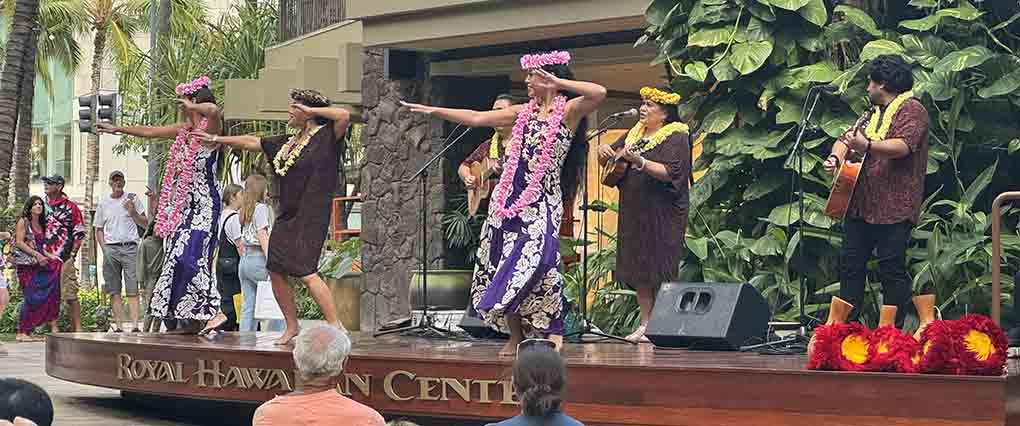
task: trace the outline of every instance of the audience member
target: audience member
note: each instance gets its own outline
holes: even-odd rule
[[[52,401],[47,393],[37,385],[23,380],[11,378],[0,379],[0,420],[10,421],[19,426],[34,424],[38,426],[51,426],[54,414]]]
[[[299,382],[295,391],[287,395],[277,397],[265,403],[256,410],[252,426],[302,425],[306,426],[333,425],[339,424],[337,419],[343,419],[342,424],[349,426],[384,426],[384,418],[373,409],[340,394],[337,389],[338,381],[342,379],[342,372],[351,349],[351,341],[344,330],[328,325],[320,325],[302,331],[294,340],[295,344],[293,352]]]
[[[562,413],[560,409],[564,387],[566,383],[566,367],[553,341],[545,339],[527,339],[518,346],[517,355],[513,368],[513,381],[515,390],[519,397],[523,414],[488,426],[583,426],[582,423]]]

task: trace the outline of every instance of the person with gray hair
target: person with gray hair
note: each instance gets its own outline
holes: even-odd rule
[[[337,419],[344,419],[343,424],[351,426],[385,426],[385,421],[377,411],[340,394],[337,386],[342,378],[344,368],[353,344],[345,331],[330,325],[319,325],[301,331],[294,340],[294,349],[292,353],[298,377],[298,384],[291,394],[277,397],[265,403],[256,410],[253,420],[253,426],[301,425],[312,426],[337,424]]]

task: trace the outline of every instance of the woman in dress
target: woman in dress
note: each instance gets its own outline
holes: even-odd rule
[[[625,162],[627,168],[622,180],[618,183],[620,212],[618,216],[616,279],[635,289],[640,309],[641,323],[627,339],[634,342],[647,341],[644,335],[659,286],[663,283],[677,279],[680,260],[683,256],[685,235],[688,216],[688,198],[691,167],[691,153],[687,126],[680,121],[678,110],[679,95],[654,88],[645,87],[640,90],[643,101],[640,111],[640,120],[628,133],[610,146],[604,145],[599,148],[599,159],[604,164],[617,158]]]
[[[117,126],[107,123],[97,124],[98,130],[103,133],[123,133],[142,138],[175,139],[169,151],[160,191],[159,205],[156,211],[156,235],[164,239],[164,256],[162,270],[154,288],[149,309],[152,315],[164,319],[169,327],[179,327],[181,332],[196,333],[219,312],[220,299],[212,269],[213,257],[217,243],[221,203],[215,175],[222,152],[217,144],[203,142],[191,134],[194,130],[218,135],[222,128],[220,111],[210,90],[208,77],[201,77],[191,82],[179,84],[176,89],[178,106],[185,121],[167,126]]]
[[[252,151],[263,151],[273,166],[276,192],[280,194],[279,213],[274,222],[270,236],[266,266],[271,280],[275,297],[285,317],[286,328],[275,344],[286,345],[298,334],[299,330],[294,290],[288,281],[288,276],[300,278],[328,322],[342,328],[336,313],[329,288],[318,274],[318,264],[329,224],[332,199],[337,183],[343,149],[343,136],[346,132],[350,117],[349,112],[341,108],[332,108],[328,99],[317,91],[305,89],[291,91],[288,126],[299,131],[293,136],[283,135],[265,138],[250,135],[222,137],[196,130],[195,135],[205,141]]]
[[[16,341],[21,342],[38,341],[30,335],[34,328],[49,322],[51,331],[56,331],[60,305],[60,272],[63,263],[59,257],[45,252],[43,248],[47,218],[44,201],[39,196],[32,196],[26,203],[20,218],[16,225],[15,244],[25,260],[34,260],[34,263],[16,263],[16,272],[23,296],[23,302],[20,313],[16,336]]]
[[[512,355],[526,334],[545,334],[561,345],[564,313],[561,296],[562,286],[558,234],[564,209],[563,200],[572,198],[578,187],[579,173],[586,156],[587,117],[606,96],[606,88],[597,84],[572,80],[573,74],[568,66],[570,54],[558,51],[542,54],[526,55],[520,59],[522,68],[529,73],[526,78],[529,103],[493,111],[476,111],[403,103],[413,112],[423,113],[474,127],[492,127],[513,126],[512,137],[499,183],[490,200],[488,217],[483,227],[471,295],[475,309],[489,325],[510,333],[510,338],[500,355]]]

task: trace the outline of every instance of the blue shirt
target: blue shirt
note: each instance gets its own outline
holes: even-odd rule
[[[562,413],[557,411],[545,417],[526,416],[522,414],[506,420],[496,423],[489,424],[486,426],[584,426],[584,424]]]

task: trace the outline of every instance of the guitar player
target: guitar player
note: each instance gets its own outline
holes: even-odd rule
[[[913,80],[910,67],[897,55],[882,55],[870,62],[868,96],[873,107],[864,113],[853,126],[838,138],[823,166],[828,171],[836,173],[851,151],[864,156],[863,167],[851,197],[844,221],[845,236],[840,256],[840,285],[839,297],[855,306],[848,319],[858,321],[860,308],[864,301],[867,262],[874,257],[878,264],[878,278],[882,285],[883,305],[897,306],[897,326],[901,326],[912,291],[910,278],[906,269],[906,254],[912,229],[917,224],[923,199],[928,152],[928,112],[912,92]],[[919,296],[914,299],[929,298],[934,301],[933,296]]]
[[[493,171],[490,175],[492,179],[498,180],[500,173],[506,145],[510,142],[512,127],[495,128],[495,132],[491,140],[483,143],[470,154],[458,167],[458,174],[468,189],[473,189],[477,182],[471,170],[471,164],[478,162],[485,162]],[[501,110],[510,107],[513,103],[513,98],[508,94],[501,94],[496,97],[492,107],[493,110]],[[492,148],[495,143],[495,149]]]

